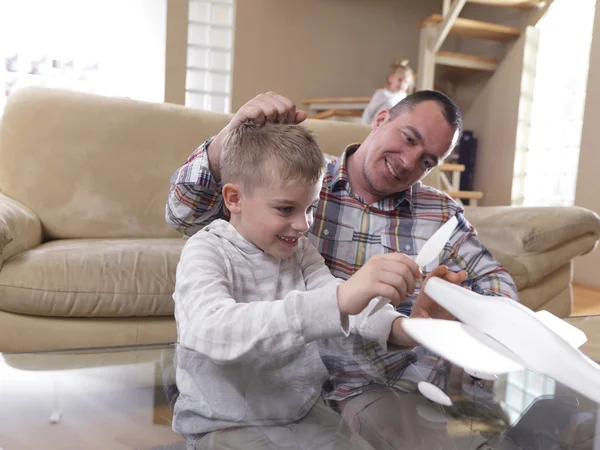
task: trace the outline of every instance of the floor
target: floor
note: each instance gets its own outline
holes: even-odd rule
[[[582,284],[574,283],[573,286],[573,311],[572,316],[591,315],[600,315],[600,288]]]

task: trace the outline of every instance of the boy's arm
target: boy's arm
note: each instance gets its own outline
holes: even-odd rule
[[[395,311],[392,305],[388,304],[369,317],[369,313],[378,303],[378,299],[373,299],[370,305],[357,315],[341,317],[342,323],[347,324],[351,333],[358,334],[368,340],[376,341],[385,349],[389,340],[393,322],[400,317],[407,317]],[[315,247],[306,239],[302,239],[303,244],[301,265],[308,292],[330,284],[334,284],[339,285],[345,281],[334,277],[325,263],[323,258]]]
[[[166,207],[166,222],[178,231],[188,236],[192,235],[211,222],[226,215],[226,211],[223,205],[220,186],[213,176],[210,169],[207,149],[213,138],[206,141],[192,153],[183,166],[177,170],[171,178],[171,185]]]
[[[232,287],[227,276],[227,269],[221,253],[216,249],[218,244],[201,232],[186,242],[177,271],[177,279],[174,297],[180,345],[197,351],[220,363],[233,363],[237,362],[258,363],[298,351],[308,343],[318,339],[344,335],[337,303],[337,283],[332,283],[310,292],[292,291],[280,300],[248,303],[238,303],[234,297]],[[254,285],[248,285],[246,289],[259,289]]]

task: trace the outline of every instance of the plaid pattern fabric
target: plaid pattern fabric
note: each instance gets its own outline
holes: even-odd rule
[[[400,252],[415,258],[427,239],[448,220],[456,215],[459,225],[437,260],[423,268],[425,275],[440,264],[445,264],[453,271],[466,270],[468,277],[466,283],[473,291],[483,295],[502,296],[518,300],[517,290],[510,276],[493,258],[489,251],[479,243],[474,229],[463,216],[463,208],[446,194],[418,182],[409,189],[371,205],[365,203],[353,193],[349,182],[346,165],[347,159],[359,146],[351,144],[338,160],[329,159],[319,202],[314,214],[314,222],[307,237],[318,249],[334,276],[347,280],[373,255],[392,252]],[[432,355],[421,359],[414,351],[387,351],[374,342],[364,340],[358,335],[344,339],[329,339],[320,345],[322,357],[330,372],[331,379],[324,387],[324,398],[334,400],[340,400],[360,393],[372,383],[382,383],[402,389],[411,388],[416,373],[434,383],[446,363]],[[193,153],[182,167],[173,174],[166,214],[167,223],[190,236],[214,219],[226,216],[220,194],[220,186],[210,174],[206,150],[209,139]],[[409,315],[418,291],[397,308],[399,312]],[[411,367],[418,367],[418,372],[406,370]]]

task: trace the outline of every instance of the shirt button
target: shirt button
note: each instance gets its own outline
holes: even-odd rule
[[[328,234],[329,236],[329,230],[327,229],[325,229],[323,233],[323,234],[327,236]]]
[[[406,251],[408,251],[412,248],[411,247],[410,245],[406,245],[405,248]]]

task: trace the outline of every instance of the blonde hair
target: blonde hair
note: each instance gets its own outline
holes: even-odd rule
[[[407,78],[409,79],[409,84],[407,90],[408,93],[411,93],[413,91],[415,82],[414,72],[410,65],[409,66],[409,61],[405,59],[406,60],[397,60],[393,61],[386,76],[386,85],[387,85],[389,77],[395,73],[400,69],[404,70]]]
[[[274,178],[279,179],[285,186],[299,182],[313,184],[319,181],[322,177],[325,164],[325,159],[316,141],[310,132],[299,125],[267,123],[262,126],[257,125],[254,121],[249,121],[230,132],[224,140],[220,164],[222,184],[237,183],[244,189],[250,190]]]

